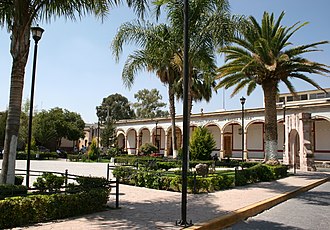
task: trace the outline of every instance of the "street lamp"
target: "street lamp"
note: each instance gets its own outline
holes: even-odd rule
[[[283,106],[282,104],[283,108],[283,154],[285,154],[285,150],[286,134],[285,124],[286,118],[286,105],[284,100],[283,102]]]
[[[158,121],[156,121],[155,124],[156,125],[155,128],[155,144],[157,148],[157,153],[159,153],[159,148],[158,139],[158,135],[157,131],[158,127],[157,128],[158,124]]]
[[[186,227],[192,225],[192,220],[189,224],[187,221],[187,174],[188,166],[189,130],[189,120],[188,101],[189,79],[189,60],[188,56],[189,50],[189,35],[188,31],[189,25],[189,0],[184,0],[183,2],[184,8],[183,6],[184,24],[184,39],[183,44],[184,42],[183,61],[183,127],[182,160],[182,179],[181,214],[181,219],[175,224]]]
[[[27,157],[27,161],[26,182],[26,186],[29,187],[30,166],[31,145],[32,133],[32,125],[33,111],[34,91],[35,85],[36,67],[37,55],[38,43],[41,38],[44,31],[45,30],[38,26],[31,28],[32,36],[35,42],[34,51],[33,64],[32,75],[31,90],[30,101],[29,116],[28,137]]]
[[[244,105],[246,100],[247,99],[242,96],[240,99],[240,100],[242,107],[242,163],[244,160]]]

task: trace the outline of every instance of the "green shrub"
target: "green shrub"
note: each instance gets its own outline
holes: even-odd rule
[[[154,145],[150,143],[146,143],[142,145],[141,144],[139,151],[140,149],[140,153],[142,153],[144,155],[149,155],[153,153],[157,152],[158,148]]]
[[[17,185],[22,185],[23,181],[24,181],[24,177],[22,176],[15,175],[15,180],[14,184]]]
[[[157,162],[156,165],[157,163],[157,168],[159,169],[163,169],[167,171],[170,169],[175,168],[179,167],[177,166],[179,165],[175,162]]]
[[[27,187],[22,185],[3,184],[0,184],[0,200],[1,200],[7,197],[16,196],[25,196],[27,193]]]
[[[41,195],[33,195],[26,197],[21,197],[9,198],[0,201],[0,214],[1,212],[0,225],[0,229],[17,227],[29,224],[74,216],[95,212],[103,209],[108,200],[109,192],[107,189],[91,189],[91,190],[75,194],[63,194]]]
[[[239,165],[244,168],[249,168],[254,166],[260,164],[259,162],[240,162]]]
[[[190,141],[190,158],[193,160],[211,160],[211,154],[214,149],[215,149],[216,145],[214,138],[212,134],[207,128],[203,127],[197,127],[193,132]]]
[[[41,192],[43,193],[46,192],[58,192],[64,184],[65,178],[62,176],[57,176],[53,174],[48,172],[45,172],[41,175],[43,176],[38,177],[34,183],[33,182],[33,186]]]
[[[274,176],[275,179],[278,179],[283,178],[288,176],[288,166],[284,165],[278,165],[274,166],[268,166],[272,172]]]
[[[128,184],[127,183],[136,175],[137,171],[137,170],[131,167],[119,166],[117,166],[112,172],[113,176],[119,180],[120,182]]]
[[[269,181],[287,176],[287,167],[285,166],[279,165],[275,166],[271,166],[263,164],[257,164],[257,165],[241,170],[236,171],[235,179],[235,185],[239,186],[248,184],[249,183],[254,183],[266,181]]]
[[[95,138],[92,141],[91,146],[90,144],[90,148],[88,152],[88,156],[90,160],[94,161],[98,159],[100,152],[99,148],[97,146],[97,142]]]
[[[88,190],[96,188],[106,188],[109,186],[109,182],[106,178],[100,177],[92,177],[80,176],[75,179],[82,190],[88,191]]]
[[[216,161],[216,166],[225,167],[234,167],[239,166],[240,162],[239,164],[239,161],[230,159],[231,158],[226,158],[228,159],[225,159],[221,161]]]

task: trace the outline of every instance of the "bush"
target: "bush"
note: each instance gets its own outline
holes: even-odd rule
[[[34,183],[33,182],[33,186],[37,189],[42,193],[47,192],[59,192],[64,183],[65,179],[65,178],[61,176],[57,176],[53,174],[48,172],[45,172],[41,175],[43,176],[38,177]]]
[[[0,200],[1,200],[7,197],[18,196],[25,196],[27,193],[27,187],[22,185],[3,184],[0,184]]]
[[[1,212],[0,225],[0,229],[10,228],[57,219],[80,215],[102,210],[107,202],[108,201],[109,191],[105,189],[92,189],[90,190],[75,194],[32,195],[27,197],[20,197],[10,198],[0,201],[0,214]]]
[[[89,189],[98,188],[105,188],[109,186],[109,182],[106,178],[100,177],[92,177],[80,176],[75,179],[80,187],[84,190],[88,191]]]
[[[277,165],[275,166],[268,166],[272,172],[274,176],[275,179],[283,178],[288,176],[288,166],[284,165]]]
[[[15,180],[14,184],[17,185],[22,185],[23,181],[24,181],[24,177],[23,176],[19,176],[15,175]]]
[[[272,166],[267,165],[263,164],[259,164],[243,170],[240,170],[236,171],[235,179],[235,185],[240,186],[245,185],[249,183],[253,183],[260,182],[269,181],[287,176],[287,167],[282,165]]]
[[[240,162],[239,165],[244,168],[249,168],[254,166],[260,164],[259,162]]]
[[[178,166],[179,165],[175,162],[157,162],[156,165],[157,163],[157,168],[159,169],[163,169],[167,171],[172,168],[177,168]]]
[[[95,137],[92,141],[91,146],[90,144],[90,148],[88,152],[88,156],[90,160],[94,161],[98,159],[100,152],[99,148],[97,147],[97,143]]]
[[[116,167],[112,172],[113,176],[119,180],[120,182],[128,184],[132,178],[136,175],[137,171],[137,170],[130,167],[120,166],[118,167]]]
[[[212,152],[215,148],[216,144],[212,135],[207,128],[203,127],[197,127],[192,134],[190,141],[190,158],[193,160],[211,160],[211,154]]]
[[[144,155],[149,155],[153,153],[157,152],[158,148],[154,145],[150,143],[146,143],[140,146],[140,152]]]

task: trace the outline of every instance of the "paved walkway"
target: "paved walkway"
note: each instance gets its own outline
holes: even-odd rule
[[[101,212],[83,216],[39,224],[25,228],[16,228],[19,229],[38,229],[42,230],[59,229],[112,229],[181,229],[175,225],[175,221],[181,219],[181,193],[156,190],[124,185],[120,185],[120,209],[111,209]],[[236,210],[279,195],[308,185],[324,178],[330,177],[330,173],[318,173],[320,172],[307,173],[297,172],[297,174],[277,181],[260,183],[228,190],[205,194],[188,194],[187,218],[195,224],[199,224]],[[112,195],[108,205],[114,207],[115,202]],[[88,166],[92,167],[93,163]]]

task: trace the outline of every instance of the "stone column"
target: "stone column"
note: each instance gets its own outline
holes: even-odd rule
[[[223,131],[220,131],[220,141],[221,139],[220,144],[220,160],[223,160],[224,158],[224,135]]]
[[[245,130],[244,135],[244,160],[247,161],[248,159],[247,143],[247,133]]]
[[[164,143],[165,141],[164,146],[164,156],[167,157],[168,155],[168,148],[167,150],[168,146],[167,139],[168,139],[168,135],[166,134],[165,134]]]
[[[315,171],[316,169],[314,163],[313,139],[312,128],[312,123],[311,114],[309,113],[301,113],[300,116],[300,123],[301,127],[299,128],[300,142],[300,169],[304,171]]]

